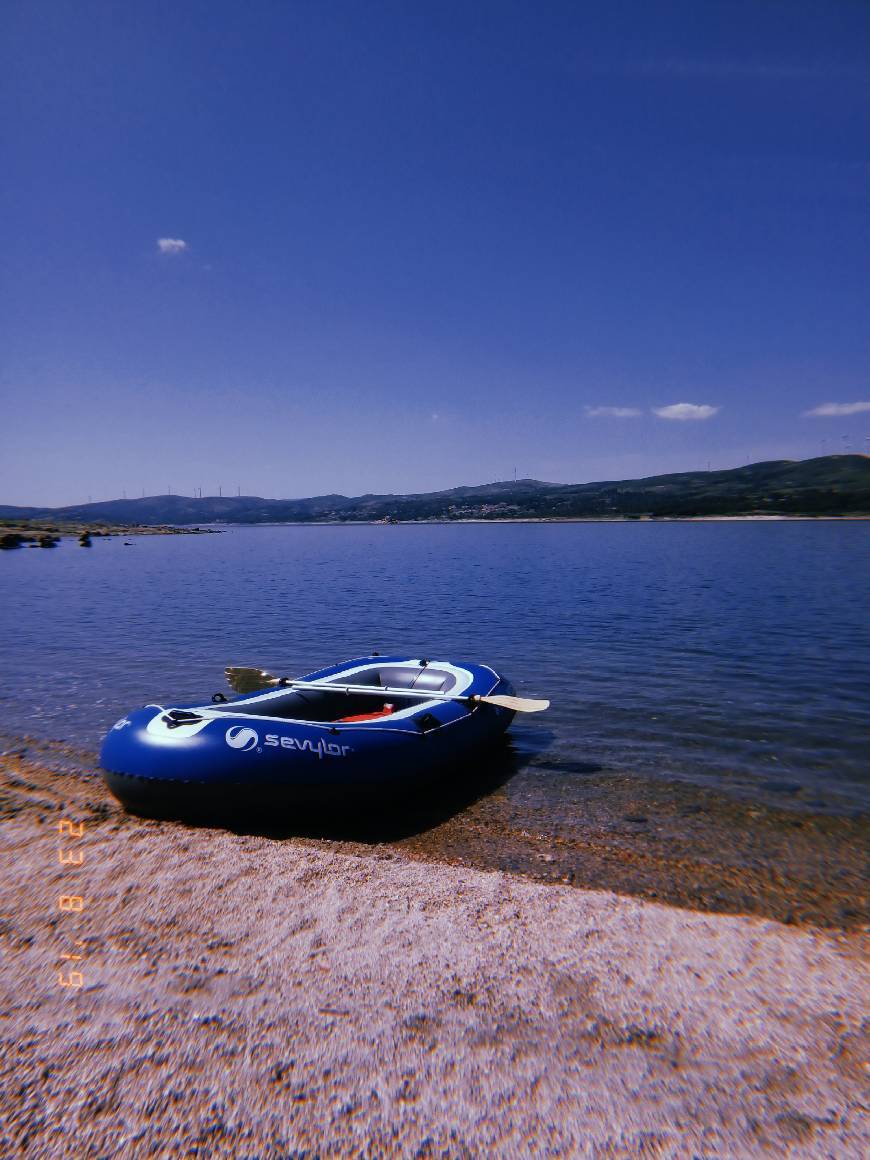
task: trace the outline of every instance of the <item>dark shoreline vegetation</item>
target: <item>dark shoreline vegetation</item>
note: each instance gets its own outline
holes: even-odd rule
[[[68,525],[85,525],[125,535],[150,531],[172,532],[182,525],[217,523],[254,524],[273,523],[435,522],[600,519],[640,520],[780,516],[860,518],[870,516],[870,457],[855,454],[825,456],[802,461],[770,461],[722,471],[685,472],[633,480],[560,485],[527,479],[456,488],[430,493],[349,497],[337,494],[299,499],[267,499],[249,496],[190,497],[171,495],[116,500],[50,509],[0,505],[0,522],[7,524],[3,531],[14,531],[13,522],[34,531],[37,521],[51,520],[55,530],[73,534]]]

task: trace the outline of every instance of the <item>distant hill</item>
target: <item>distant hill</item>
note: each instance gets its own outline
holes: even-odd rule
[[[336,494],[298,499],[272,500],[249,496],[195,498],[173,495],[117,500],[55,508],[0,506],[0,519],[43,519],[149,525],[156,524],[254,523],[277,522],[486,519],[732,515],[762,513],[825,515],[870,514],[870,458],[862,455],[833,455],[801,461],[780,460],[758,463],[724,471],[678,473],[627,480],[564,485],[526,479],[460,487],[429,493],[348,497]]]

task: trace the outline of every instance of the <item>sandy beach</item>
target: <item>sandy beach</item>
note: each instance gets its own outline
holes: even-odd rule
[[[765,918],[699,913],[600,891],[531,882],[515,875],[437,864],[382,844],[357,854],[328,841],[286,840],[130,818],[108,797],[96,773],[69,774],[80,755],[56,746],[37,755],[6,749],[3,765],[4,858],[13,878],[4,920],[2,1153],[34,1157],[536,1156],[661,1157],[778,1155],[844,1157],[867,1154],[866,1122],[861,1119],[867,1044],[861,1030],[868,996],[860,933],[785,926]],[[57,897],[74,891],[84,900],[81,914],[58,912]],[[57,973],[79,967],[84,986],[62,988]],[[57,848],[82,852],[81,867],[60,866]],[[57,833],[62,818],[85,825],[80,839]]]

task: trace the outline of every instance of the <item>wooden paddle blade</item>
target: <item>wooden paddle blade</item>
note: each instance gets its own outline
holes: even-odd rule
[[[233,666],[226,666],[225,675],[230,686],[238,693],[244,694],[260,690],[278,683],[279,679],[268,672],[257,667]]]
[[[535,713],[547,710],[550,705],[550,700],[525,698],[503,695],[495,695],[491,696],[478,696],[473,699],[483,703],[496,705],[517,712]]]

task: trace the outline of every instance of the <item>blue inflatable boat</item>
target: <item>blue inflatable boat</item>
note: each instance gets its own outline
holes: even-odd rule
[[[486,665],[374,655],[323,669],[296,681],[280,680],[258,670],[226,670],[256,674],[267,687],[230,700],[217,693],[209,703],[168,706],[150,704],[117,720],[103,742],[100,761],[109,790],[132,812],[164,817],[188,809],[267,808],[329,802],[341,804],[415,786],[450,768],[489,744],[507,729],[519,704],[508,681]]]

